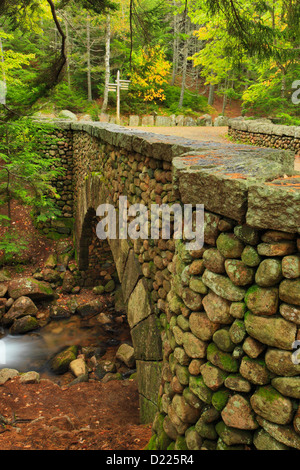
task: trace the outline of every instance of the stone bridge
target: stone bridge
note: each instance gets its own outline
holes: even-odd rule
[[[204,247],[192,251],[186,248],[187,239],[174,237],[168,239],[112,239],[108,241],[117,268],[135,351],[142,423],[153,422],[153,435],[148,449],[300,449],[300,366],[297,359],[295,341],[300,339],[300,173],[294,172],[294,153],[287,151],[251,147],[247,145],[209,143],[156,135],[108,124],[56,122],[53,129],[59,140],[56,150],[65,163],[68,179],[57,183],[67,202],[61,203],[66,219],[74,214],[77,257],[81,271],[88,268],[90,248],[97,222],[97,208],[106,202],[117,208],[121,196],[126,196],[129,206],[140,203],[150,208],[151,204],[204,204]]]

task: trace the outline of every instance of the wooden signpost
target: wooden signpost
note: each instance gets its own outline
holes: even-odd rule
[[[116,92],[117,94],[117,113],[116,111],[117,117],[117,122],[119,125],[120,121],[120,95],[121,90],[128,90],[129,88],[130,80],[120,80],[120,71],[118,71],[117,74],[117,79],[115,83],[110,83],[109,86],[108,91],[111,92]]]

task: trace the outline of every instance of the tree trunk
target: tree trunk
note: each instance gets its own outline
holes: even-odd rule
[[[66,64],[67,78],[69,88],[71,88],[71,80],[70,65],[70,61],[69,57],[70,51],[70,41],[69,32],[68,23],[67,19],[65,19],[65,23],[66,39],[66,56],[67,60]]]
[[[173,67],[171,85],[174,86],[177,73],[178,69],[178,62],[179,44],[179,40],[178,36],[179,32],[179,25],[178,14],[174,14],[174,18],[173,25],[174,30],[173,49]],[[174,10],[175,10],[176,5],[176,1],[174,0],[173,2]]]
[[[111,27],[110,16],[108,13],[106,20],[106,44],[105,65],[105,82],[104,95],[104,99],[101,111],[103,113],[106,111],[108,103],[108,92],[110,76],[110,51],[111,31]]]
[[[183,104],[185,89],[186,84],[187,68],[187,63],[189,48],[189,37],[185,37],[184,42],[183,58],[182,77],[182,81],[180,98],[179,103],[179,108],[183,108]],[[189,24],[189,19],[187,15],[187,0],[184,15],[184,31],[185,35],[188,35],[190,29]]]
[[[213,106],[214,101],[214,97],[215,85],[211,84],[209,86],[209,90],[208,105]]]
[[[92,90],[91,71],[91,46],[90,27],[90,18],[88,15],[87,20],[87,75],[88,95],[88,101],[92,102]]]

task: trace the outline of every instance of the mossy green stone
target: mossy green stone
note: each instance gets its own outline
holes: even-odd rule
[[[182,385],[188,385],[189,383],[189,379],[190,373],[189,375],[188,367],[177,364],[176,369],[176,375],[179,381]]]
[[[221,420],[216,426],[216,430],[218,434],[224,443],[229,446],[240,444],[251,445],[253,441],[253,435],[251,431],[241,430],[229,427]]]
[[[247,225],[239,225],[234,228],[234,234],[241,240],[245,243],[251,245],[256,245],[259,241],[259,232],[255,229]]]
[[[277,316],[270,316],[270,317],[254,315],[250,312],[247,312],[245,316],[245,326],[248,334],[262,343],[281,349],[292,350],[294,341],[295,341],[297,332],[297,326],[294,324],[285,320],[281,317]]]
[[[157,443],[157,436],[155,435],[153,435],[144,449],[145,450],[158,450]]]
[[[231,352],[235,349],[235,345],[232,341],[229,332],[229,330],[223,328],[216,331],[213,336],[213,341],[217,346],[220,349],[225,352]]]
[[[216,242],[217,247],[221,254],[227,259],[233,259],[240,258],[242,254],[244,247],[244,243],[241,242],[234,234],[225,232],[220,234]]]
[[[197,423],[196,422],[195,428],[198,434],[203,438],[211,440],[215,440],[218,436],[214,425],[206,422],[200,418]]]
[[[190,280],[189,284],[189,288],[195,292],[201,294],[205,295],[208,291],[207,286],[203,283],[201,278],[193,277]]]
[[[242,342],[245,338],[247,333],[246,332],[245,325],[243,321],[238,319],[236,319],[231,326],[229,330],[229,334],[231,339],[233,343],[238,344]]]
[[[282,264],[280,260],[276,259],[264,259],[260,264],[256,272],[255,279],[256,284],[263,287],[269,287],[274,286],[279,283],[282,279],[283,275],[282,274]]]
[[[258,315],[273,315],[277,312],[278,308],[279,300],[279,293],[277,287],[263,287],[256,285],[252,285],[247,291],[245,298],[245,302],[248,308],[253,314]]]
[[[202,449],[201,448],[202,444],[203,441],[201,437],[197,432],[194,426],[190,428],[185,432],[185,438],[188,449],[193,451]]]
[[[174,450],[176,450],[183,451],[188,450],[187,444],[184,436],[178,436],[175,443]]]
[[[262,259],[255,248],[251,246],[247,245],[244,249],[241,256],[243,263],[250,267],[255,267],[259,265]]]
[[[54,373],[58,374],[62,374],[68,371],[69,367],[69,365],[72,361],[76,359],[77,355],[77,346],[70,346],[54,357],[51,362],[51,368]]]
[[[281,300],[289,304],[296,305],[300,305],[300,279],[295,279],[291,280],[283,280],[280,285],[279,290],[279,295]]]
[[[193,393],[203,401],[204,403],[211,404],[213,392],[206,386],[201,376],[190,376],[189,385],[189,387],[192,393]]]
[[[162,430],[157,436],[156,443],[157,449],[160,450],[166,450],[171,443],[172,443],[172,439],[168,436],[164,430]]]
[[[232,301],[243,301],[246,291],[244,287],[237,286],[227,277],[220,274],[213,273],[206,269],[202,277],[203,283],[209,288],[217,295],[227,300]]]
[[[219,349],[214,343],[210,343],[207,348],[207,357],[210,362],[224,371],[232,373],[233,372],[237,372],[239,368],[239,362],[235,359],[232,356],[232,355]]]
[[[213,393],[212,400],[212,404],[215,409],[220,412],[221,412],[226,405],[230,396],[230,391],[226,389],[221,389],[223,390],[218,390],[217,392]]]

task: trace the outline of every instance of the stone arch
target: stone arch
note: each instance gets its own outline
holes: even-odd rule
[[[162,345],[160,328],[152,304],[147,280],[143,275],[140,263],[134,249],[134,245],[130,240],[117,238],[108,242],[116,267],[121,288],[133,345],[135,352],[138,376],[138,385],[140,400],[140,408],[141,422],[146,423],[152,422],[158,408],[158,390],[160,385],[162,357]],[[93,233],[93,222],[98,206],[110,200],[99,174],[90,174],[84,181],[77,194],[75,239],[77,251],[77,257],[80,269],[86,269],[89,263],[89,246]],[[117,235],[118,233],[118,219],[117,221]]]

